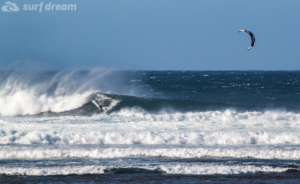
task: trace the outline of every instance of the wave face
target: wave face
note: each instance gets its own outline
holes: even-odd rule
[[[98,92],[104,92],[109,93],[112,91],[116,93],[123,93],[132,95],[136,95],[131,90],[124,85],[122,80],[124,73],[120,72],[114,72],[98,70],[94,71],[52,72],[51,71],[41,72],[42,71],[34,72],[27,72],[23,71],[15,72],[0,72],[0,115],[3,116],[30,115],[34,115],[45,112],[45,115],[52,113],[59,115],[58,113],[66,112],[80,108],[88,112],[87,115],[90,115],[90,111],[96,111],[87,104],[93,102],[93,97]],[[83,112],[77,115],[85,115]]]
[[[0,72],[0,174],[22,175],[108,174],[115,173],[198,174],[203,175],[222,174],[265,173],[300,171],[300,130],[299,87],[300,72],[175,72],[171,71],[159,72],[152,71],[126,72],[94,70],[96,71],[44,72]],[[105,111],[100,111],[98,107],[101,102]]]

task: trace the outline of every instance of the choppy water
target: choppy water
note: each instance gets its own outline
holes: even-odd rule
[[[96,71],[54,72],[50,71],[28,72],[0,72],[0,174],[17,175],[49,175],[123,173],[159,173],[193,175],[268,173],[282,173],[299,170],[300,164],[300,72],[228,71],[203,72],[167,71]],[[96,104],[103,103],[106,112],[101,112]]]

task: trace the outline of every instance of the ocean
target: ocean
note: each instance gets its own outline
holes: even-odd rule
[[[265,182],[299,182],[300,160],[300,71],[130,71],[92,70],[90,71],[0,71],[0,182],[15,183],[79,182],[146,183],[156,182],[179,183],[211,182],[222,183],[244,183],[256,181]],[[98,106],[101,102],[105,111],[100,111]]]

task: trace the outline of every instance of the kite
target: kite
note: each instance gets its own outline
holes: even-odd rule
[[[247,49],[248,51],[254,46],[255,42],[255,38],[253,34],[254,33],[249,32],[251,31],[245,30],[241,30],[238,32],[246,32],[250,35],[251,39],[251,46]]]

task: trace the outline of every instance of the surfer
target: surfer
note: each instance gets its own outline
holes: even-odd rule
[[[100,102],[99,108],[102,112],[103,111],[102,104]]]
[[[103,107],[102,103],[99,103],[95,101],[92,102],[97,106],[95,107],[98,107],[100,111],[105,113],[107,109],[104,110]]]

